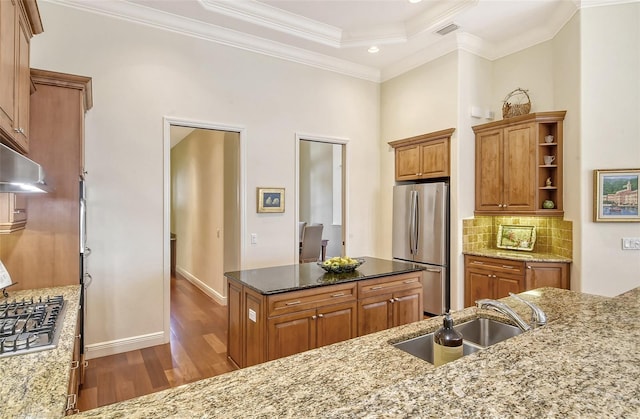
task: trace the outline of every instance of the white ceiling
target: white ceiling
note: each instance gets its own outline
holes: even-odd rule
[[[630,0],[426,0],[413,4],[406,0],[137,0],[49,0],[56,3],[165,28],[222,43],[374,81],[384,81],[456,49],[464,49],[491,60],[504,56],[552,38],[579,7],[626,2]],[[434,32],[452,23],[458,25],[460,29],[443,36]],[[373,54],[366,51],[372,45],[378,46],[380,52]]]

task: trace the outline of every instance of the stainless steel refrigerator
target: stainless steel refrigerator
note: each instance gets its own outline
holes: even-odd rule
[[[450,309],[449,262],[449,186],[446,182],[411,184],[394,186],[393,195],[393,224],[392,253],[394,259],[411,262],[423,265],[426,269],[423,274],[424,295],[423,299],[425,312],[438,315],[446,312]]]

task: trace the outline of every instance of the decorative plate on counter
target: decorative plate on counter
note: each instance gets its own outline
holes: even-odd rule
[[[503,249],[528,251],[532,251],[536,240],[536,226],[508,225],[500,225],[497,236],[497,247]]]

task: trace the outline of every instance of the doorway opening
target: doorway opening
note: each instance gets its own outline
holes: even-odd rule
[[[243,246],[242,239],[242,228],[244,217],[243,179],[242,128],[170,119],[165,118],[165,228],[164,339],[168,343],[171,335],[171,278],[175,273],[193,284],[218,303],[226,305],[226,280],[223,272],[240,270]]]
[[[296,225],[305,221],[307,225],[318,224],[323,224],[322,236],[325,258],[346,255],[346,232],[345,217],[347,205],[346,198],[346,166],[347,140],[303,135],[297,135],[298,153],[298,195]],[[295,228],[298,235],[299,229]]]

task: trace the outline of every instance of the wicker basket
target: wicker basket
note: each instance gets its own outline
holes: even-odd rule
[[[531,109],[531,104],[529,96],[526,90],[518,88],[511,92],[505,97],[502,109],[503,117],[504,119],[513,117],[521,115],[525,115],[529,113]],[[510,98],[514,102],[520,102],[518,103],[513,103],[509,102]],[[526,96],[526,102],[523,101]]]

